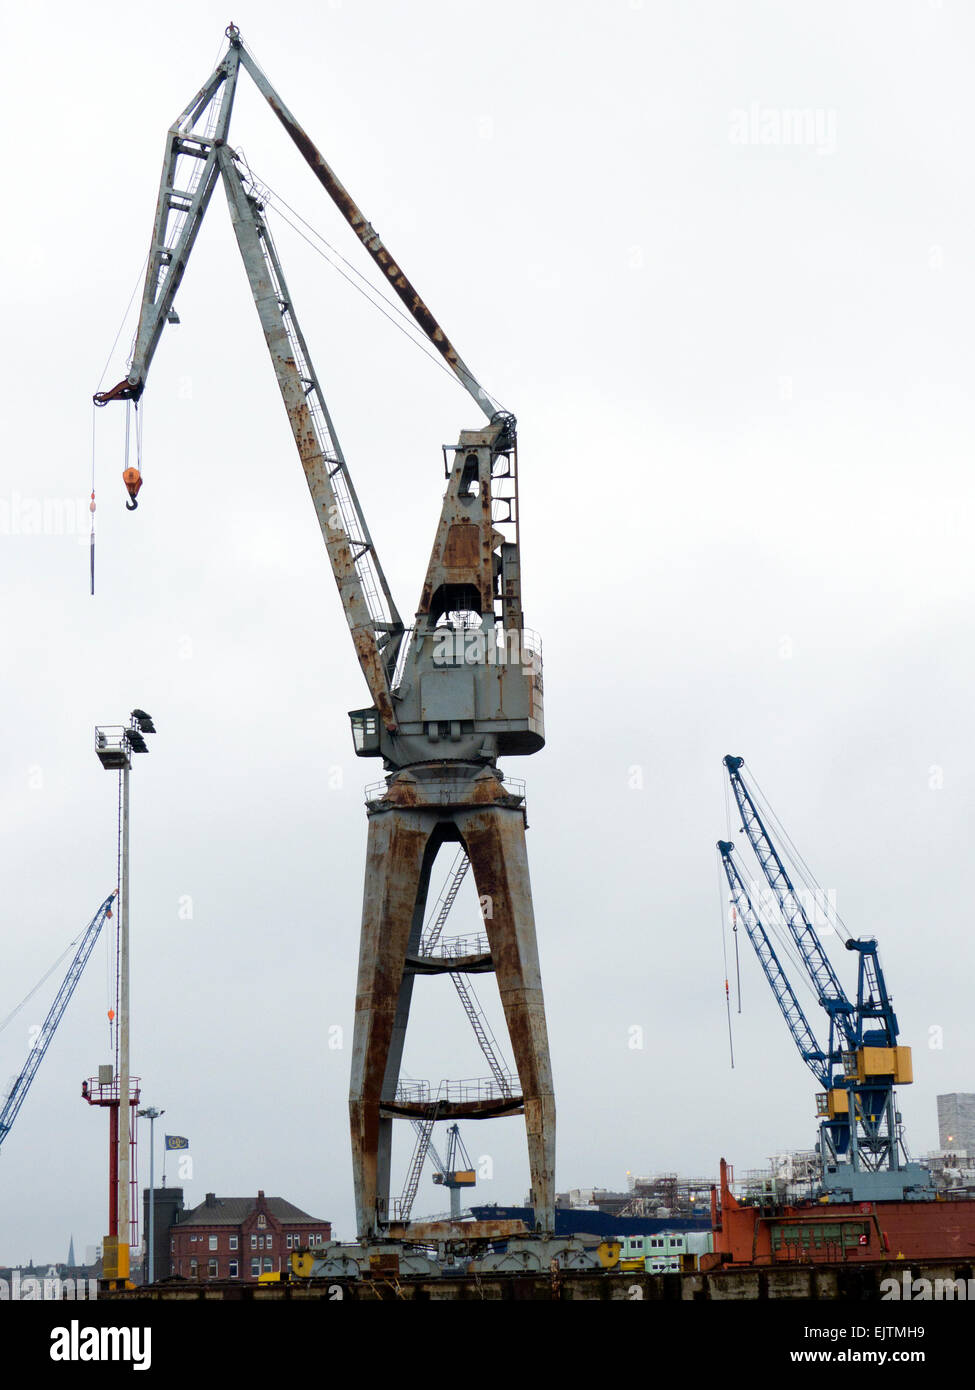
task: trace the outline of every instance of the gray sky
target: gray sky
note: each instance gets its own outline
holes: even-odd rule
[[[968,850],[975,796],[971,730],[972,174],[972,17],[961,4],[555,3],[287,3],[233,8],[244,38],[482,380],[519,417],[526,620],[544,639],[548,746],[505,767],[528,780],[531,865],[558,1106],[557,1186],[624,1186],[626,1170],[712,1175],[722,1154],[742,1170],[814,1139],[814,1088],[750,954],[729,1069],[714,840],[726,833],[721,756],[741,753],[855,934],[876,933],[917,1080],[899,1096],[912,1151],[937,1145],[935,1094],[975,1088]],[[189,1136],[194,1167],[186,1198],[274,1191],[353,1234],[347,1107],[349,1049],[328,1049],[331,1026],[351,1035],[366,829],[361,790],[381,769],[353,756],[346,712],[366,699],[220,193],[216,193],[145,393],[144,485],[137,514],[123,510],[120,408],[97,417],[97,596],[86,591],[93,394],[147,248],[166,129],[223,52],[227,9],[202,0],[188,26],[108,5],[8,7],[2,19],[5,144],[0,582],[4,613],[1,1016],[26,993],[115,885],[115,782],[95,761],[91,728],[147,708],[160,730],[133,774],[133,1067],[168,1131]],[[470,401],[282,224],[272,222],[306,336],[399,608],[413,612],[440,509],[441,445],[478,421]],[[107,1120],[79,1100],[80,1081],[108,1057],[107,947],[100,943],[0,1158],[0,1263],[59,1258],[105,1233]],[[260,175],[365,271],[364,254],[244,78],[231,137]],[[448,982],[419,981],[404,1071],[432,1081],[487,1072]],[[529,1181],[521,1121],[463,1126],[468,1150],[494,1160],[481,1200],[521,1201]],[[53,993],[49,986],[0,1037],[0,1080],[16,1073]],[[71,504],[85,533],[53,534],[60,504]],[[443,1209],[443,1194],[424,1177],[416,1213]],[[493,979],[476,985],[502,1035]],[[124,375],[128,327],[103,383]],[[473,894],[451,929],[475,929]]]

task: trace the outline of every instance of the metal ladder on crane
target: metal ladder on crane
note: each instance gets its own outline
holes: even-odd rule
[[[482,1052],[503,1095],[509,1098],[513,1093],[513,1078],[498,1056],[497,1041],[468,977],[452,971],[450,976]],[[420,955],[430,955],[441,938],[444,926],[470,866],[466,852],[461,848],[454,860],[430,921],[421,939]],[[431,1116],[411,1121],[417,1137],[397,1210],[400,1220],[408,1222],[418,1189],[423,1166],[432,1147],[432,1136],[439,1108],[435,1104]]]
[[[397,1211],[400,1220],[405,1222],[409,1221],[413,1203],[417,1193],[422,1170],[430,1145],[439,1107],[436,1103],[429,1117],[412,1121],[417,1137]]]
[[[424,932],[421,940],[420,949],[421,954],[432,954],[433,949],[439,940],[445,923],[471,863],[463,848],[457,854],[449,872],[448,879],[435,906],[433,917]]]
[[[497,1053],[497,1042],[468,977],[452,971],[450,976],[480,1047],[497,1082],[506,1097],[512,1094],[512,1075],[503,1065]],[[440,938],[447,918],[470,866],[470,860],[462,848],[455,858],[443,890],[436,904],[432,920],[421,939],[421,954],[429,955]]]
[[[496,1050],[496,1041],[468,977],[452,972],[451,978],[482,1051],[503,1094],[509,1098],[512,1094],[512,1076],[503,1066]]]

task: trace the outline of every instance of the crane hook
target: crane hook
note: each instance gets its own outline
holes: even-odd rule
[[[133,511],[137,509],[137,495],[142,485],[142,477],[139,469],[133,467],[123,470],[123,481],[132,501],[126,501],[126,510]]]

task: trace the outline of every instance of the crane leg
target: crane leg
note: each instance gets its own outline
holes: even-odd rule
[[[523,1097],[536,1228],[546,1233],[554,1232],[555,1105],[523,819],[521,812],[495,807],[457,814],[456,820],[471,862]]]
[[[390,1157],[392,1119],[382,1112],[395,1098],[411,1001],[413,973],[406,969],[406,954],[418,953],[432,865],[444,841],[461,841],[468,852],[484,913],[484,921],[523,1096],[537,1229],[550,1233],[554,1228],[555,1107],[521,808],[482,803],[486,790],[469,784],[449,801],[422,804],[422,790],[393,790],[370,814],[350,1090],[350,1114],[357,1227],[360,1240],[377,1237],[389,1222]],[[450,1113],[466,1113],[460,1103]]]
[[[430,832],[408,813],[395,812],[370,818],[364,893],[350,1091],[350,1114],[357,1227],[360,1238],[372,1238],[388,1220],[392,1119],[380,1116],[381,1101],[394,1099],[411,999],[413,976],[404,970],[407,951],[418,946],[433,854],[428,852]]]

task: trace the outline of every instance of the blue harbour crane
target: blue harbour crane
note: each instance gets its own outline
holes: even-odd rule
[[[448,1140],[445,1160],[441,1160],[436,1150],[431,1147],[431,1153],[436,1169],[433,1175],[433,1182],[447,1188],[450,1193],[450,1214],[452,1220],[458,1220],[461,1214],[460,1203],[460,1193],[463,1188],[472,1187],[476,1184],[476,1174],[473,1163],[460,1136],[459,1126],[455,1123],[448,1130]]]
[[[476,1185],[476,1171],[460,1135],[459,1127],[455,1122],[447,1131],[446,1158],[442,1158],[432,1142],[432,1133],[436,1116],[435,1112],[429,1120],[413,1120],[413,1127],[417,1137],[402,1197],[398,1205],[398,1216],[403,1221],[409,1221],[419,1182],[419,1178],[425,1159],[429,1154],[435,1170],[432,1176],[433,1182],[446,1188],[450,1194],[450,1219],[455,1222],[461,1218],[460,1193],[462,1189]]]
[[[733,913],[744,926],[798,1050],[821,1088],[817,1100],[824,1188],[832,1201],[855,1201],[934,1196],[928,1172],[905,1155],[893,1087],[913,1082],[911,1048],[898,1043],[899,1029],[873,937],[846,939],[845,948],[858,954],[856,1002],[848,997],[754,798],[742,776],[743,758],[728,755],[723,760],[745,832],[768,887],[761,895],[770,905],[770,919],[787,934],[780,938],[809,983],[828,1023],[827,1043],[823,1047],[816,1036],[788,978],[742,876],[731,841],[718,841],[717,845],[730,890]]]
[[[0,1115],[0,1146],[4,1142],[22,1105],[87,963],[106,919],[111,916],[115,895],[114,891],[100,907],[84,932],[77,950],[42,1026],[30,1049],[27,1058],[8,1095]]]

